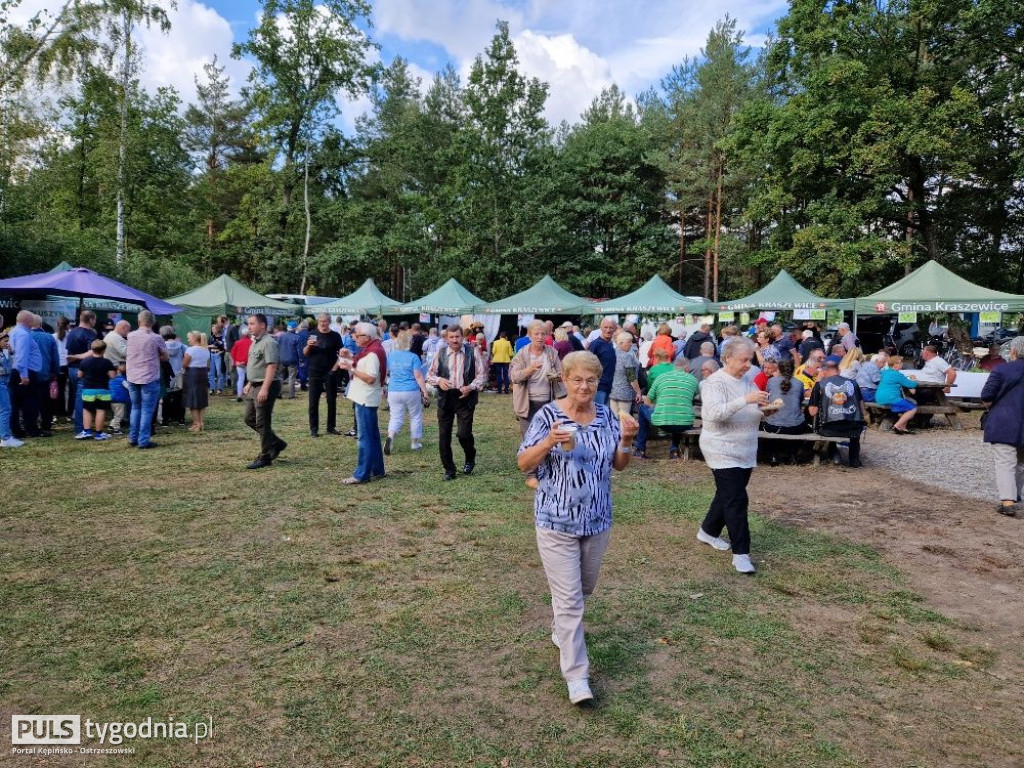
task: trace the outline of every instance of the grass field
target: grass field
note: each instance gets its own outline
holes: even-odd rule
[[[132,451],[120,440],[83,446],[67,432],[0,455],[0,605],[0,722],[6,730],[12,713],[77,713],[97,721],[214,720],[214,736],[202,743],[135,739],[131,757],[53,759],[53,764],[156,766],[692,766],[696,767],[1019,766],[1019,723],[1014,713],[975,706],[1012,683],[987,672],[998,659],[978,632],[932,611],[879,554],[867,547],[752,519],[755,578],[734,573],[729,556],[696,544],[693,537],[711,494],[707,469],[662,461],[631,467],[614,480],[616,522],[598,590],[588,605],[587,628],[597,706],[586,711],[569,706],[549,636],[550,604],[533,537],[531,497],[513,463],[518,434],[509,399],[487,396],[477,411],[478,474],[443,484],[436,449],[435,411],[427,411],[426,450],[412,455],[403,435],[384,481],[348,488],[337,483],[355,467],[355,441],[341,437],[307,438],[303,401],[280,403],[274,419],[290,447],[274,467],[253,473],[242,468],[256,453],[255,436],[241,424],[241,405],[217,397],[202,435],[163,429],[158,451]],[[4,746],[0,764],[36,765],[34,758],[12,756]]]

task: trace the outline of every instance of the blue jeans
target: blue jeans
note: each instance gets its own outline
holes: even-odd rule
[[[638,417],[639,429],[635,441],[635,449],[638,451],[645,451],[647,438],[651,424],[651,417],[655,411],[654,407],[642,404],[639,407]]]
[[[499,393],[507,393],[510,387],[509,370],[509,363],[493,363],[492,366],[495,372],[496,384],[496,391]]]
[[[131,407],[129,441],[140,446],[149,445],[152,434],[152,425],[154,413],[160,393],[160,380],[143,384],[128,383],[131,401]]]
[[[10,394],[8,388],[8,379],[5,377],[0,380],[0,440],[4,440],[11,437],[10,422],[12,409],[11,408]]]
[[[78,376],[79,370],[78,366],[69,366],[68,373],[68,379],[69,385],[72,389],[74,402],[73,407],[73,421],[75,434],[78,434],[84,430],[83,411],[82,390],[81,381]]]
[[[610,394],[609,392],[598,391],[595,396],[594,403],[608,406]]]
[[[358,435],[358,464],[353,476],[361,482],[368,482],[374,477],[383,476],[385,472],[384,460],[378,422],[378,408],[354,404]]]
[[[211,391],[223,391],[225,384],[224,361],[222,354],[212,354],[211,357],[208,378],[209,387]]]

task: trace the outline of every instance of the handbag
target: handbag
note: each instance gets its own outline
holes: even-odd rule
[[[1023,381],[1024,381],[1024,377],[1019,377],[1011,387],[1004,391],[1000,397],[993,401],[993,405],[998,402],[998,400],[1007,395]],[[980,426],[983,431],[985,429],[989,415],[991,411],[991,407],[986,407],[985,411],[982,415],[980,421]]]
[[[59,395],[58,384],[56,380],[51,380],[49,388],[49,398],[52,400],[57,400]]]

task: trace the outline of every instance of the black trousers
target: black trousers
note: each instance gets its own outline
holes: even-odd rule
[[[168,390],[163,399],[162,426],[169,426],[172,422],[180,424],[184,423],[185,419],[185,410],[183,404],[183,389],[176,390]]]
[[[474,413],[479,394],[475,391],[463,399],[457,389],[439,392],[437,413],[439,432],[439,448],[441,461],[446,473],[452,474],[456,472],[453,452],[451,444],[453,427],[457,418],[456,436],[464,452],[466,463],[475,463],[476,459],[475,441],[472,431]]]
[[[246,425],[258,433],[260,437],[260,452],[259,457],[267,461],[272,461],[273,452],[281,440],[272,430],[272,415],[275,402],[281,395],[281,385],[279,380],[275,380],[271,384],[266,401],[262,404],[257,401],[257,396],[263,383],[252,383],[245,404],[245,413],[244,418]]]
[[[59,418],[65,418],[70,416],[74,409],[73,401],[69,410],[67,400],[69,374],[67,366],[60,366],[57,379],[58,387],[58,396],[55,404],[54,415]]]
[[[781,440],[765,440],[760,442],[762,458],[766,457],[770,460],[777,461],[781,459],[793,459],[797,457],[800,444]],[[763,432],[773,434],[798,435],[811,432],[810,427],[805,423],[793,426],[778,426],[762,421],[759,428]]]
[[[750,537],[748,519],[748,503],[747,486],[752,472],[751,468],[739,468],[714,469],[713,473],[716,485],[716,493],[701,527],[709,535],[719,537],[724,527],[728,529],[733,555],[750,554]]]
[[[20,373],[16,370],[12,370],[9,377],[9,388],[11,404],[11,430],[13,435],[20,438],[25,436],[36,437],[40,436],[39,422],[41,382],[41,377],[34,372],[30,372],[30,379],[28,384],[22,385]]]
[[[860,458],[860,440],[863,429],[863,424],[859,423],[848,424],[836,423],[831,423],[820,428],[819,433],[825,436],[829,436],[847,438],[849,442],[849,465],[852,467],[857,467],[861,465]]]
[[[56,401],[50,397],[50,382],[47,378],[35,384],[38,390],[37,399],[39,406],[39,416],[40,428],[42,432],[48,432],[52,430],[54,418],[54,413]]]
[[[335,430],[337,417],[337,402],[339,383],[338,372],[332,371],[325,374],[316,374],[310,371],[308,378],[308,402],[309,424],[311,432],[319,432],[319,407],[321,395],[326,393],[327,407],[327,431]]]

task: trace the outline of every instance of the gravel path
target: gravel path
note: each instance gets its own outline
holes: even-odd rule
[[[911,480],[936,486],[964,496],[995,501],[996,491],[989,446],[982,441],[982,432],[978,429],[953,430],[947,427],[922,430],[911,436],[896,436],[873,427],[868,429],[867,436],[862,443],[862,457],[865,465],[887,469]]]

